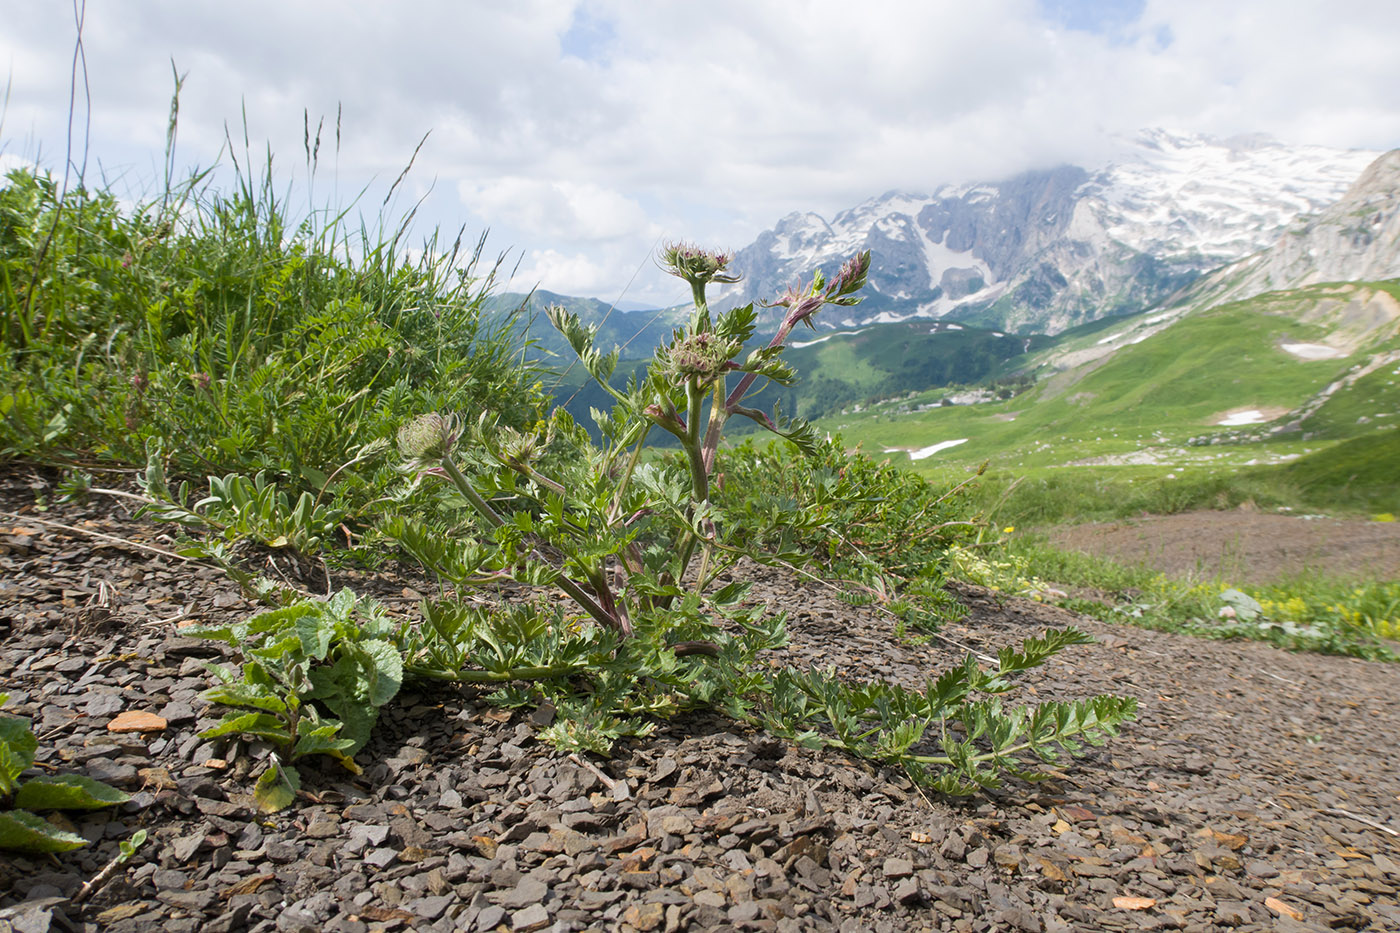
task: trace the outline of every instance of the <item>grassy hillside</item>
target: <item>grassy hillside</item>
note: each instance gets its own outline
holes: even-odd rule
[[[1161,313],[1105,321],[1068,333],[1051,348],[1025,357],[1025,365],[1040,377],[1036,387],[1010,400],[930,408],[936,393],[886,401],[862,411],[824,418],[821,426],[873,452],[925,454],[910,465],[927,476],[963,472],[989,461],[993,476],[1021,477],[1084,504],[1107,497],[1095,509],[1119,509],[1143,497],[1123,495],[1127,485],[1169,483],[1182,492],[1147,496],[1159,507],[1225,504],[1241,496],[1286,497],[1301,488],[1317,499],[1325,498],[1324,484],[1311,477],[1332,475],[1327,450],[1343,440],[1371,437],[1400,421],[1400,342],[1396,319],[1385,319],[1398,283],[1320,287],[1263,296],[1169,319]],[[1367,468],[1348,500],[1358,508],[1384,499],[1395,483]],[[1295,460],[1310,466],[1272,472],[1256,468]],[[1358,447],[1335,466],[1340,476],[1364,450]],[[1094,466],[1091,479],[1072,476],[1075,467]],[[1315,358],[1325,346],[1335,351],[1331,358]],[[930,453],[931,445],[958,443]]]
[[[879,399],[995,379],[1027,351],[1052,344],[1052,338],[1012,336],[991,331],[921,321],[871,326],[859,329],[795,334],[785,357],[799,373],[796,384],[787,387],[770,384],[751,396],[759,407],[769,410],[777,403],[784,413],[812,420],[846,408],[872,405]],[[556,334],[547,340],[540,336],[538,346],[555,354],[547,358],[537,352],[535,356],[556,369],[556,375],[545,380],[545,388],[582,423],[591,425],[589,406],[602,407],[607,395],[587,381],[581,367],[570,367],[574,357]],[[620,385],[641,363],[626,356],[650,350],[670,337],[670,325],[655,324],[630,338],[620,328],[643,316],[612,314],[599,333],[604,346],[632,341],[613,381]],[[529,333],[542,335],[550,327],[541,313]],[[603,309],[595,302],[585,310],[601,319]],[[752,344],[759,346],[770,337],[761,329]]]

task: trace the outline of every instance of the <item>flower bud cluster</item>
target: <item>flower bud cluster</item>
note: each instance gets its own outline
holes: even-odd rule
[[[693,379],[702,385],[710,384],[737,366],[730,361],[742,348],[742,344],[738,341],[724,339],[712,332],[701,332],[689,335],[676,342],[670,349],[668,357],[670,371],[682,379]]]
[[[399,449],[403,455],[412,461],[436,461],[448,456],[462,433],[460,421],[454,416],[435,413],[427,413],[417,417],[399,430],[397,437]]]
[[[664,270],[689,282],[694,286],[703,286],[710,283],[731,284],[740,281],[740,275],[725,272],[734,255],[728,251],[707,250],[689,243],[676,242],[666,245],[661,254],[661,265]]]

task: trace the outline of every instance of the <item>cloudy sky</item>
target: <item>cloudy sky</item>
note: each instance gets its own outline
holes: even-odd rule
[[[682,290],[655,270],[649,258],[659,240],[682,238],[738,249],[791,210],[814,210],[827,216],[894,187],[916,191],[1071,161],[1090,166],[1107,157],[1117,137],[1150,125],[1219,136],[1262,131],[1291,142],[1374,149],[1400,147],[1400,16],[1393,0],[779,0],[402,0],[393,4],[334,0],[245,0],[239,4],[141,0],[0,0],[0,64],[9,80],[0,138],[0,164],[34,160],[58,174],[65,162],[79,13],[86,71],[77,84],[73,161],[136,199],[160,186],[174,66],[184,76],[176,156],[179,167],[227,165],[226,130],[242,160],[244,121],[254,154],[273,150],[281,185],[305,184],[304,114],[325,124],[313,199],[346,203],[366,186],[357,208],[372,219],[421,138],[428,135],[394,206],[401,212],[425,195],[416,232],[490,229],[491,248],[520,262],[511,290],[532,287],[654,305],[682,300]]]

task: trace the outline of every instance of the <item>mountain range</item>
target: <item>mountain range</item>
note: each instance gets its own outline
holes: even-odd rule
[[[1355,417],[1370,417],[1390,404],[1400,314],[1395,279],[1400,279],[1400,150],[1385,153],[1289,146],[1257,137],[1220,141],[1155,132],[1140,135],[1122,158],[1094,171],[1066,165],[1000,182],[938,189],[934,195],[884,194],[827,221],[813,214],[790,215],[735,255],[745,279],[713,302],[716,306],[773,294],[818,266],[830,270],[859,248],[872,250],[872,272],[862,305],[818,315],[818,334],[794,338],[788,355],[802,377],[793,387],[768,386],[759,401],[808,418],[827,417],[950,385],[990,384],[989,399],[1045,382],[1035,397],[1051,398],[1114,359],[1115,384],[1169,385],[1170,360],[1207,352],[1195,342],[1202,333],[1244,349],[1262,333],[1275,335],[1246,354],[1253,360],[1334,361],[1336,375],[1311,388],[1282,371],[1297,389],[1253,406],[1284,419],[1273,427],[1303,426],[1323,401],[1332,412],[1345,409],[1330,387],[1334,381],[1367,389]],[[600,344],[624,347],[623,359],[643,359],[683,316],[683,309],[625,313],[597,301],[536,293],[524,306],[563,303],[600,327]],[[539,318],[531,330],[539,356],[567,363],[573,357]],[[591,398],[578,373],[561,384],[585,422]],[[494,298],[498,313],[522,304],[521,295]],[[1306,372],[1323,373],[1323,362],[1307,362]],[[1206,311],[1237,308],[1205,321]]]
[[[1282,233],[1337,202],[1380,153],[1284,144],[1257,134],[1221,140],[1154,130],[1138,134],[1113,161],[1099,167],[1062,166],[1023,173],[1009,179],[938,188],[930,195],[890,192],[826,219],[813,213],[791,213],[736,254],[734,266],[745,278],[720,299],[735,302],[770,296],[817,267],[830,271],[856,250],[871,249],[873,260],[866,301],[844,320],[826,320],[828,326],[853,326],[926,318],[947,319],[1021,333],[1056,333],[1090,320],[1149,309],[1205,274],[1271,246]],[[1391,274],[1400,274],[1400,260],[1390,251]]]
[[[1251,290],[1291,283],[1400,276],[1400,250],[1393,248],[1393,230],[1375,227],[1377,213],[1365,205],[1333,209],[1355,184],[1376,192],[1395,185],[1397,169],[1378,165],[1363,177],[1380,152],[1288,145],[1258,134],[1221,139],[1149,129],[1124,142],[1118,156],[1096,167],[1064,165],[1021,173],[1009,179],[937,187],[931,195],[892,191],[838,213],[831,221],[813,212],[789,214],[736,253],[733,266],[744,278],[714,297],[715,305],[769,299],[818,268],[831,272],[853,253],[869,248],[874,259],[864,302],[843,316],[819,315],[819,327],[833,329],[937,318],[1022,334],[1054,334],[1093,320],[1150,309],[1209,274],[1271,247],[1289,231],[1293,248],[1274,250],[1267,268],[1258,265],[1238,284],[1236,298]],[[683,309],[609,312],[605,302],[538,292],[532,297],[505,293],[492,299],[493,312],[562,302],[630,348],[626,355],[642,356],[684,316]],[[1372,235],[1375,246],[1358,272],[1341,239]],[[555,350],[548,327],[530,333]],[[1348,211],[1368,211],[1367,227]],[[1323,265],[1309,272],[1316,256]]]

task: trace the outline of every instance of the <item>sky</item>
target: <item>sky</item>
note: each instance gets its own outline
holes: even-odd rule
[[[1147,126],[1222,137],[1263,131],[1287,142],[1384,150],[1400,145],[1400,12],[1393,0],[828,0],[398,0],[244,0],[239,4],[159,0],[0,0],[0,67],[8,84],[0,130],[0,166],[35,163],[61,177],[65,164],[135,202],[153,196],[162,186],[174,74],[183,75],[174,161],[177,176],[212,166],[226,179],[234,159],[259,165],[271,150],[279,186],[295,192],[294,202],[395,219],[421,201],[413,228],[419,242],[438,227],[450,241],[462,227],[471,242],[489,229],[488,254],[507,253],[513,292],[533,287],[651,307],[684,301],[685,287],[655,269],[654,250],[672,239],[737,250],[793,210],[832,215],[891,189],[919,192],[1061,164],[1102,165],[1124,138]],[[317,172],[309,185],[304,140],[322,126]],[[412,158],[412,167],[386,208],[383,199]]]

